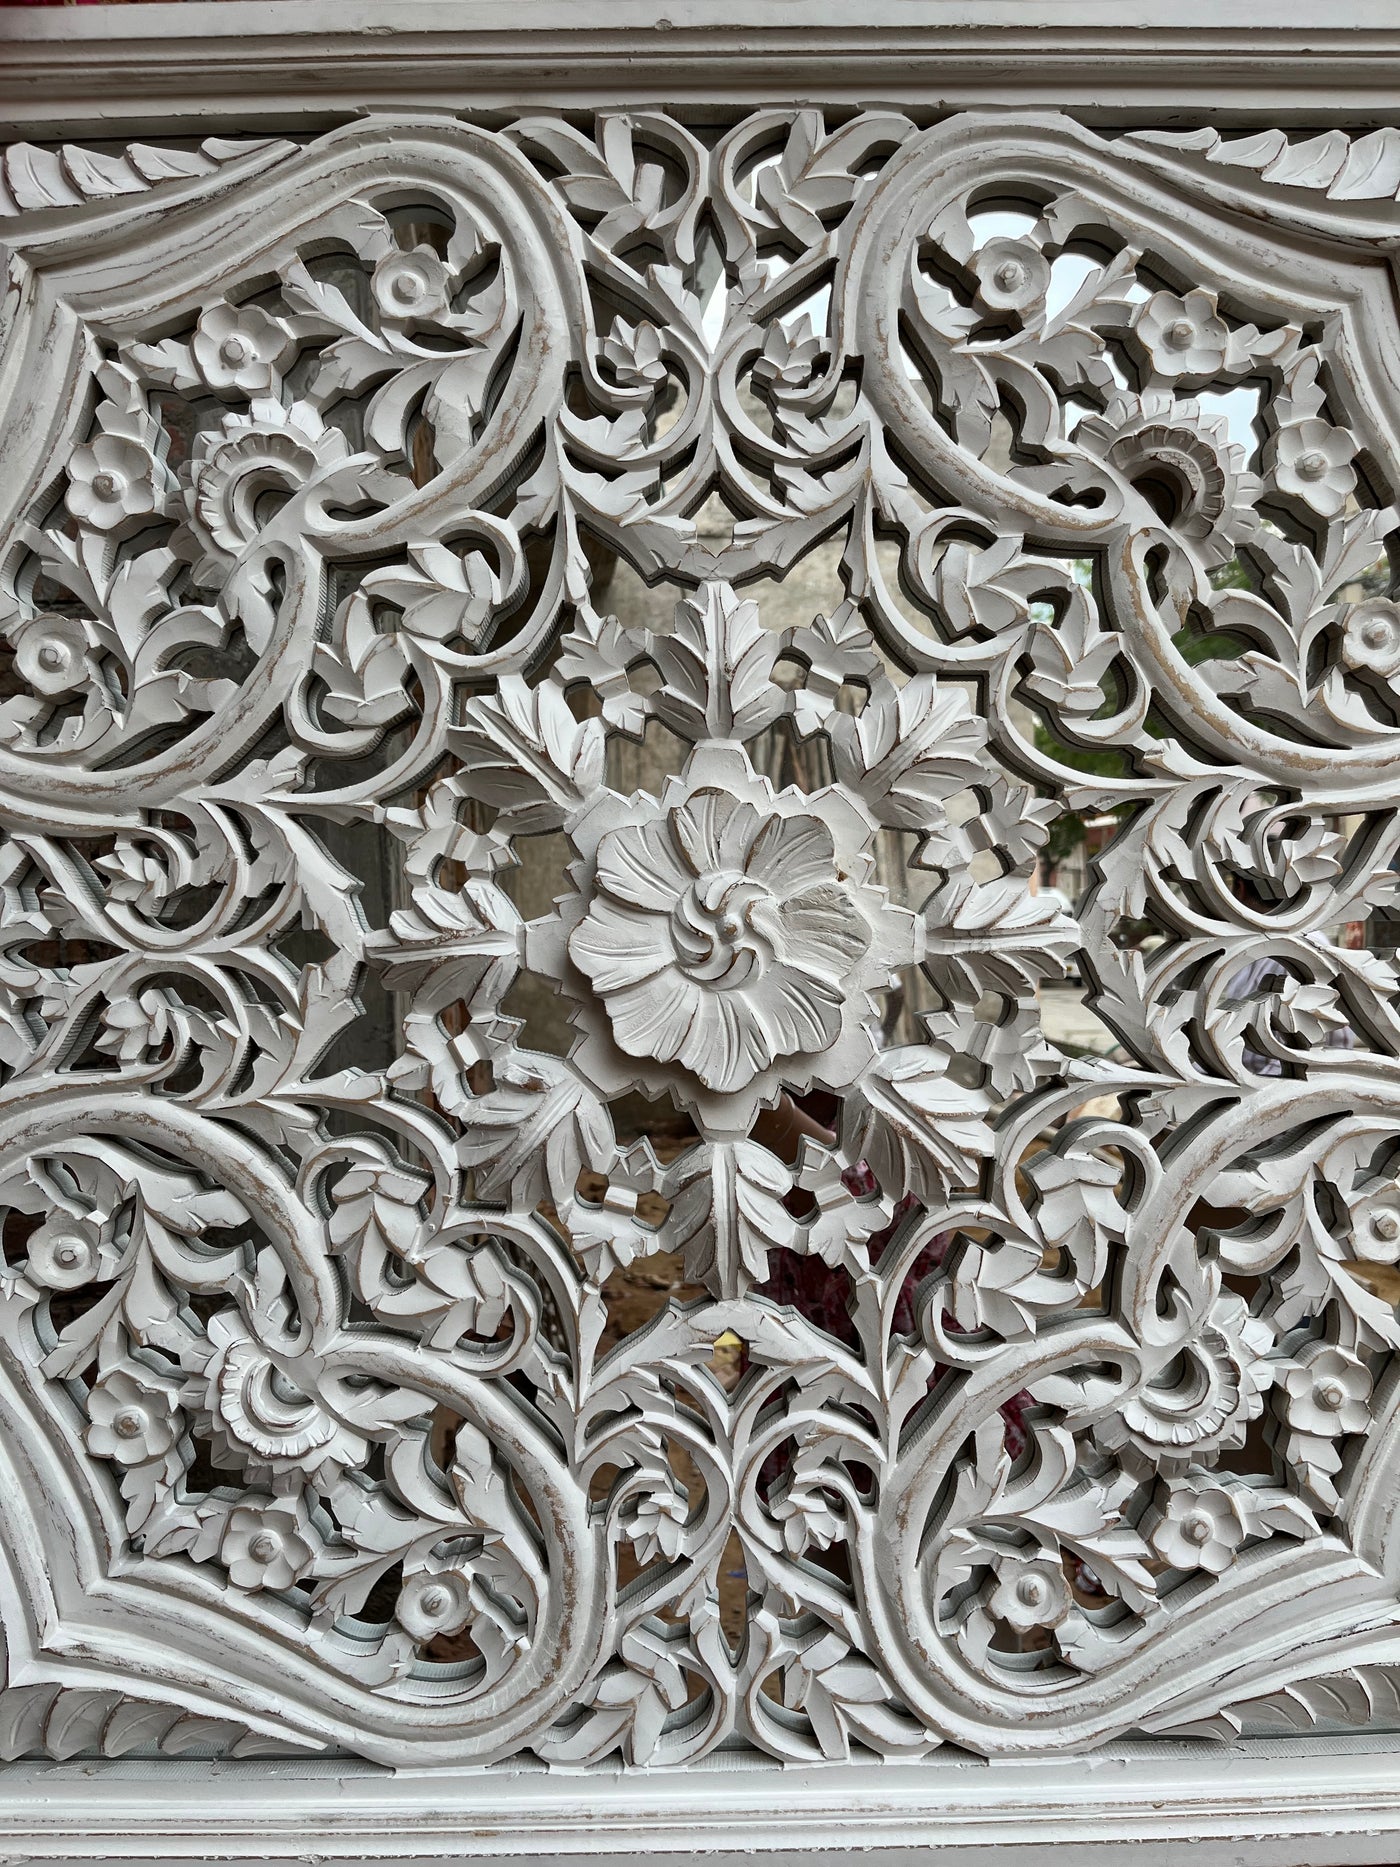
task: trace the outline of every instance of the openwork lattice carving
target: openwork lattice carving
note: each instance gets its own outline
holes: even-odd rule
[[[701,134],[664,115],[360,122],[303,146],[8,154],[4,406],[0,1188],[7,1211],[0,1351],[6,1751],[302,1744],[397,1760],[685,1761],[728,1743],[790,1759],[1078,1747],[1124,1732],[1396,1714],[1397,1321],[1384,1271],[1400,1257],[1400,1030],[1391,960],[1326,934],[1392,909],[1400,732],[1400,611],[1390,596],[1400,352],[1389,260],[1400,231],[1394,140],[1096,136],[1065,119],[775,112]],[[1066,811],[1112,819],[1075,919],[1032,878]],[[1041,988],[1073,966],[1115,1047],[1075,1058],[1041,1032]],[[641,1327],[616,1327],[609,1280],[666,1251],[690,1282]],[[780,581],[825,556],[839,582],[823,612],[774,626]],[[534,1041],[541,980],[556,988],[572,1046]],[[737,1634],[718,1606],[736,1564],[748,1590]],[[824,1304],[790,1297],[817,1261]],[[778,1140],[797,1097],[809,1132]]]

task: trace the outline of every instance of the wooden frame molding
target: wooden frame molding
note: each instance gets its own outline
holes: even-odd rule
[[[1223,111],[1242,121],[1386,123],[1399,114],[1400,30],[1387,0],[1351,0],[1342,10],[1283,0],[1264,21],[1249,0],[1046,0],[1033,21],[1018,0],[877,0],[868,9],[790,0],[618,1],[604,10],[560,0],[519,0],[507,20],[494,0],[351,0],[344,6],[317,0],[199,0],[193,5],[140,4],[80,13],[7,11],[0,21],[0,114],[15,135],[146,134],[158,130],[275,127],[291,119],[322,128],[346,108],[516,109],[647,102],[720,108],[812,98],[838,103],[892,102],[933,111],[980,105],[1068,108],[1098,119],[1149,115],[1161,125]]]
[[[373,1867],[467,1861],[478,1867],[549,1867],[555,1861],[603,1861],[621,1867],[676,1867],[693,1858],[708,1867],[802,1867],[855,1853],[884,1867],[996,1867],[1007,1859],[1033,1867],[1070,1867],[1079,1860],[1155,1867],[1391,1867],[1400,1812],[1393,1747],[1377,1739],[1303,1744],[1261,1739],[1204,1753],[1199,1746],[1127,1746],[1068,1763],[981,1765],[967,1762],[785,1774],[721,1766],[635,1779],[507,1772],[467,1778],[446,1773],[301,1772],[286,1765],[170,1763],[155,1768],[14,1765],[0,1776],[0,1846],[25,1862],[247,1863],[247,1867],[298,1867],[307,1860]]]

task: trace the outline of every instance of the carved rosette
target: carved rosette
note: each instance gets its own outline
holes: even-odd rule
[[[462,122],[372,117],[308,141],[106,153],[9,149],[0,164],[8,277],[0,528],[0,1201],[0,1491],[8,1753],[320,1747],[392,1762],[684,1763],[725,1744],[793,1760],[1081,1748],[1128,1731],[1208,1732],[1393,1709],[1396,1264],[1400,1257],[1400,980],[1376,925],[1394,911],[1400,724],[1393,202],[1365,193],[1354,149],[1196,131],[1101,138],[1063,118],[769,110],[700,134],[663,112]],[[1041,855],[1087,815],[1101,840],[1074,916],[1033,884]],[[1040,1023],[1069,969],[1106,1029],[1100,1055],[1071,1055]],[[618,1322],[616,1275],[653,1257],[666,1295],[643,1327]],[[792,1159],[764,1140],[793,1096],[813,1129]],[[548,1049],[528,1012],[553,992],[567,1038]],[[809,574],[831,593],[793,621],[790,591]]]
[[[674,1093],[708,1135],[747,1135],[761,1107],[786,1088],[844,1090],[874,1060],[878,1039],[876,994],[916,957],[921,926],[873,883],[872,845],[877,827],[856,799],[832,787],[809,796],[792,788],[777,794],[739,751],[710,742],[697,750],[659,798],[606,796],[573,827],[578,892],[564,903],[557,927],[539,929],[536,963],[567,979],[585,1041],[573,1060],[589,1082],[606,1094],[637,1086],[652,1094]]]

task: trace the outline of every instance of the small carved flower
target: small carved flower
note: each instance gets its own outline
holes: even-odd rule
[[[207,1370],[210,1408],[215,1434],[240,1464],[249,1461],[283,1470],[297,1468],[311,1473],[329,1460],[352,1467],[364,1459],[368,1446],[363,1436],[343,1426],[312,1396],[287,1377],[265,1349],[248,1335],[241,1320],[221,1315],[210,1320],[210,1334],[217,1348]]]
[[[461,1631],[471,1616],[470,1578],[460,1570],[420,1571],[406,1577],[395,1605],[395,1617],[410,1636],[420,1642]]]
[[[1350,1213],[1351,1226],[1350,1245],[1356,1257],[1369,1262],[1393,1264],[1400,1260],[1400,1183],[1390,1180],[1373,1184],[1370,1190],[1352,1205]]]
[[[1132,327],[1149,354],[1154,371],[1163,377],[1208,377],[1223,368],[1228,346],[1228,329],[1216,310],[1215,294],[1195,288],[1182,297],[1167,291],[1158,292],[1139,307]]]
[[[1274,484],[1280,493],[1301,500],[1322,518],[1331,519],[1340,513],[1358,481],[1353,463],[1358,445],[1348,432],[1316,417],[1284,426],[1272,439],[1267,453]]]
[[[821,349],[820,343],[812,331],[809,319],[804,315],[795,322],[790,332],[776,321],[769,327],[762,351],[752,367],[755,380],[775,388],[798,389],[805,387],[811,380]]]
[[[367,574],[363,586],[365,594],[401,606],[401,627],[409,634],[426,642],[445,643],[460,639],[475,649],[500,609],[502,589],[487,557],[479,551],[460,552],[435,541],[408,546],[409,566],[382,567]]]
[[[255,306],[235,307],[222,303],[203,311],[191,343],[193,359],[203,381],[213,390],[237,390],[249,394],[267,394],[272,388],[276,370],[289,346],[286,334],[266,312]]]
[[[235,1586],[246,1589],[287,1590],[311,1568],[316,1552],[312,1534],[303,1512],[292,1502],[270,1500],[265,1503],[242,1504],[232,1509],[223,1536],[219,1553]]]
[[[841,1536],[844,1525],[843,1513],[829,1492],[819,1484],[797,1480],[788,1484],[770,1499],[770,1513],[780,1527],[786,1549],[795,1559],[810,1545],[825,1551]]]
[[[1345,665],[1353,670],[1373,673],[1385,679],[1392,679],[1400,673],[1400,606],[1388,599],[1377,598],[1345,607],[1342,613],[1341,657]]]
[[[1333,1438],[1365,1431],[1370,1421],[1369,1403],[1373,1384],[1368,1370],[1353,1354],[1339,1348],[1316,1343],[1300,1355],[1285,1377],[1287,1423],[1297,1431],[1321,1438]]]
[[[349,446],[342,432],[325,424],[316,411],[300,401],[287,410],[274,400],[257,400],[246,413],[233,411],[223,419],[221,431],[198,436],[193,453],[187,499],[192,534],[214,560],[236,556],[262,529],[263,498],[268,493],[289,495],[349,457]]]
[[[1266,1358],[1272,1339],[1267,1323],[1250,1315],[1241,1298],[1231,1291],[1219,1294],[1189,1341],[1123,1404],[1119,1412],[1099,1429],[1105,1444],[1117,1445],[1127,1438],[1161,1465],[1180,1460],[1177,1470],[1206,1450],[1217,1451],[1243,1444],[1248,1423],[1263,1414],[1263,1390],[1271,1383],[1272,1369]]]
[[[1258,527],[1253,507],[1261,488],[1257,476],[1246,469],[1244,449],[1230,440],[1226,423],[1205,418],[1197,404],[1158,390],[1142,396],[1115,395],[1101,415],[1086,416],[1075,428],[1074,442],[1105,461],[1137,488],[1178,535],[1195,542],[1211,565],[1232,557],[1238,540]]]
[[[157,488],[156,463],[143,447],[129,438],[103,433],[88,444],[75,449],[68,463],[69,484],[65,500],[70,511],[79,522],[104,531],[117,530],[158,512],[161,502]]]
[[[101,1239],[96,1226],[56,1211],[29,1238],[26,1245],[27,1261],[26,1274],[35,1283],[49,1289],[72,1290],[92,1280],[98,1273],[101,1249]]]
[[[1051,268],[1040,249],[1029,241],[1012,238],[997,238],[987,242],[973,257],[972,266],[978,280],[978,300],[991,312],[1013,311],[1024,317],[1037,311],[1043,303],[1050,283]]]
[[[1039,1628],[1053,1629],[1062,1625],[1072,1612],[1074,1603],[1067,1579],[1058,1563],[1038,1552],[1031,1554],[1009,1551],[998,1557],[993,1566],[997,1580],[987,1605],[991,1615],[1021,1634]]]
[[[659,1554],[669,1561],[677,1559],[690,1510],[688,1496],[671,1485],[659,1483],[640,1499],[627,1525],[628,1534],[636,1549],[638,1561],[643,1564],[650,1562]]]
[[[625,1053],[681,1063],[713,1091],[740,1091],[779,1057],[827,1049],[841,1029],[844,980],[872,943],[871,927],[835,870],[832,832],[815,816],[766,813],[717,789],[702,789],[665,815],[611,832],[600,843],[597,862],[598,897],[569,939],[569,953],[606,1002],[616,1042]]]
[[[1159,1557],[1180,1571],[1203,1570],[1212,1575],[1219,1575],[1231,1564],[1248,1531],[1237,1500],[1230,1490],[1216,1485],[1185,1483],[1173,1486],[1161,1516],[1150,1538]]]
[[[421,245],[408,252],[398,251],[387,254],[376,266],[371,283],[372,292],[381,313],[386,319],[396,322],[430,320],[442,314],[448,307],[448,269],[444,261],[428,246]]]
[[[89,1424],[84,1438],[89,1451],[96,1456],[111,1459],[124,1466],[135,1466],[163,1457],[175,1443],[180,1433],[181,1416],[170,1393],[145,1381],[129,1368],[115,1368],[101,1379],[88,1396]]]
[[[15,671],[31,690],[51,700],[90,687],[97,677],[89,625],[79,619],[51,613],[45,613],[10,626],[8,633],[15,649]]]
[[[634,327],[617,317],[602,347],[603,358],[611,365],[620,385],[625,388],[654,388],[665,381],[667,375],[661,332],[650,322],[641,319]]]

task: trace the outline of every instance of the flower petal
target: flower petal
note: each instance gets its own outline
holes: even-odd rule
[[[840,1029],[843,997],[838,985],[821,977],[807,976],[786,967],[777,967],[761,983],[744,994],[754,1024],[763,1032],[770,1057],[774,1058],[805,1052],[818,1052],[828,1047]]]
[[[683,870],[665,822],[654,820],[638,825],[628,825],[604,837],[598,851],[598,885],[617,899],[653,914],[669,914],[691,877]]]
[[[763,820],[753,806],[718,789],[708,788],[696,791],[683,806],[673,812],[670,821],[676,841],[696,876],[718,871],[743,871]]]
[[[671,967],[650,980],[622,989],[609,998],[608,1007],[615,1041],[626,1054],[667,1062],[679,1059],[704,1012],[703,1005],[708,994],[699,986]]]
[[[774,1060],[776,1054],[759,1019],[754,1015],[752,994],[748,992],[706,991],[697,1017],[677,1058],[713,1091],[727,1094],[745,1087]]]
[[[652,978],[674,964],[675,950],[667,921],[655,915],[640,916],[600,897],[570,936],[568,944],[570,956],[602,995],[608,996]]]
[[[830,829],[819,818],[804,815],[787,819],[769,816],[752,842],[745,868],[750,877],[764,883],[776,896],[791,896],[819,882],[831,882],[834,874],[834,847]]]
[[[798,970],[836,981],[842,979],[871,944],[872,934],[867,922],[840,885],[827,881],[781,902],[777,916],[782,936],[782,949],[786,960]]]

